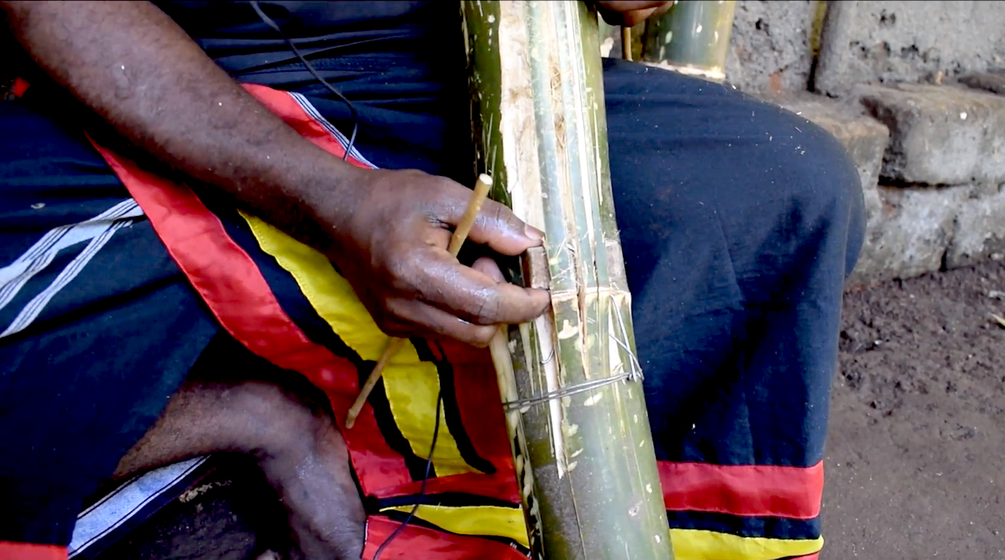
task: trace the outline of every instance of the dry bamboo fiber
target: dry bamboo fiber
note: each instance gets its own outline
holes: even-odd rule
[[[602,75],[596,16],[585,2],[467,1],[462,2],[462,23],[471,79],[473,133],[479,149],[478,172],[487,171],[494,177],[493,197],[511,206],[519,217],[546,232],[545,254],[529,252],[523,263],[522,282],[551,289],[553,311],[534,322],[510,328],[507,354],[513,361],[495,360],[523,495],[534,557],[550,560],[662,560],[672,558],[665,512],[634,346],[629,295],[615,219],[610,183]]]
[[[684,73],[720,82],[725,80],[724,71],[735,9],[735,0],[677,0],[671,8],[662,16],[647,21],[643,39],[643,60]]]

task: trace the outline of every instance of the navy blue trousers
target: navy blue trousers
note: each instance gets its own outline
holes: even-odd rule
[[[837,140],[807,120],[720,85],[640,65],[607,60],[605,74],[612,180],[633,305],[636,335],[658,459],[669,462],[810,467],[822,461],[830,381],[836,365],[842,283],[854,264],[863,236],[862,198],[857,172]],[[130,196],[82,135],[79,121],[55,117],[48,97],[30,92],[21,100],[0,104],[0,270],[0,386],[0,496],[19,517],[0,525],[0,540],[66,544],[82,501],[111,473],[120,457],[149,428],[218,328],[142,216],[131,217],[126,207],[107,213]],[[778,538],[816,538],[819,519],[786,520],[681,512],[670,525]],[[423,157],[419,140],[382,144],[380,134],[362,134],[358,149],[380,168],[416,167],[440,174],[463,166]],[[75,243],[42,243],[53,229],[86,222]],[[319,96],[310,101],[346,131],[345,107]],[[430,134],[445,127],[437,115],[410,115],[407,125]],[[371,119],[395,120],[375,111]],[[363,103],[364,123],[371,110]]]

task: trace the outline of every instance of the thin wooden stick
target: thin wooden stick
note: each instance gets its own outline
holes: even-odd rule
[[[457,256],[472,227],[492,185],[492,178],[485,174],[480,174],[464,214],[459,221],[451,237],[448,247],[448,251],[453,257]],[[392,356],[402,348],[406,339],[391,337],[385,350],[361,388],[360,393],[347,415],[346,424],[346,429],[351,429],[374,387],[380,378],[384,369]]]
[[[632,32],[631,27],[627,26],[621,26],[622,50],[622,56],[624,61],[632,61]]]

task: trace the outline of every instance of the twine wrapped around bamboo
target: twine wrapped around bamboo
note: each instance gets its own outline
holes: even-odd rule
[[[642,60],[686,74],[699,76],[711,80],[721,82],[725,80],[724,72],[735,9],[735,0],[676,0],[671,8],[663,15],[646,22],[643,38]]]
[[[610,182],[601,61],[599,55],[596,15],[586,2],[463,1],[461,13],[472,95],[472,120],[478,152],[478,171],[493,175],[493,198],[509,205],[519,217],[546,232],[545,251],[528,251],[519,270],[512,271],[523,284],[550,288],[553,311],[531,323],[509,328],[509,340],[497,336],[493,352],[525,506],[533,556],[550,560],[662,560],[672,558],[667,522],[641,383],[641,368],[635,356],[629,294],[615,218]]]

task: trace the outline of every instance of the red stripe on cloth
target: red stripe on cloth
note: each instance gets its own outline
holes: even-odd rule
[[[345,149],[339,141],[324,127],[305,111],[295,99],[288,93],[257,84],[242,84],[242,87],[273,113],[279,116],[302,136],[334,156],[341,158],[345,155]],[[367,168],[372,168],[350,155],[348,162],[358,167]]]
[[[528,560],[526,556],[513,547],[490,539],[454,534],[410,524],[381,552],[380,560],[440,558],[455,560]],[[373,515],[368,518],[366,540],[362,556],[363,560],[372,560],[377,550],[401,524],[386,517]]]
[[[353,429],[345,431],[342,422],[358,391],[358,375],[352,364],[309,340],[282,308],[252,258],[228,236],[222,224],[190,189],[139,169],[136,164],[94,144],[144,211],[167,249],[225,329],[249,349],[278,366],[300,372],[328,395],[365,495],[385,497],[417,494],[420,484],[412,481],[402,457],[388,446],[380,432],[371,407],[365,406]],[[435,553],[445,553],[440,557],[461,560],[471,558],[525,559],[517,550],[489,539],[460,536],[409,525],[392,547],[382,558],[387,560],[420,550],[431,559]],[[427,485],[428,494],[460,491],[518,502],[519,498],[506,439],[501,439],[505,447],[504,460],[496,461],[498,453],[479,444],[479,452],[485,451],[500,471],[492,476],[473,473],[433,479]],[[339,158],[345,153],[341,144],[287,93],[247,84],[245,89],[311,142]],[[376,537],[378,546],[399,525],[390,519],[371,516],[367,519],[368,540]],[[350,163],[363,167],[363,163],[351,158]],[[467,394],[472,390],[465,386],[459,390]],[[494,381],[486,386],[495,391]],[[466,420],[472,413],[462,413]]]
[[[441,344],[447,360],[454,368],[454,388],[462,423],[472,444],[479,456],[486,458],[497,468],[495,476],[508,492],[496,496],[514,503],[521,503],[519,488],[515,474],[504,412],[500,402],[500,397],[494,364],[487,349],[478,349],[453,341],[445,341]]]
[[[69,557],[65,546],[13,542],[7,541],[0,541],[0,560],[65,560]]]
[[[15,97],[19,98],[23,96],[26,92],[30,86],[29,82],[28,82],[21,77],[16,78],[12,88],[12,92]]]
[[[301,373],[328,395],[337,419],[341,424],[358,390],[357,370],[348,360],[336,356],[324,346],[313,343],[283,310],[254,261],[227,233],[220,221],[189,188],[139,169],[136,164],[94,144],[147,215],[154,229],[174,259],[224,328],[250,350],[278,366]],[[411,482],[404,460],[388,446],[380,433],[372,411],[362,416],[347,439],[354,465],[367,493],[388,486],[397,486]]]
[[[814,553],[814,554],[803,556],[791,558],[790,560],[819,560],[819,554],[821,553]]]
[[[816,518],[820,514],[824,477],[822,461],[811,467],[747,466],[725,466],[697,463],[676,463],[659,460],[658,467],[666,508],[672,511],[697,511],[722,513],[740,516],[763,516],[805,520]]]

